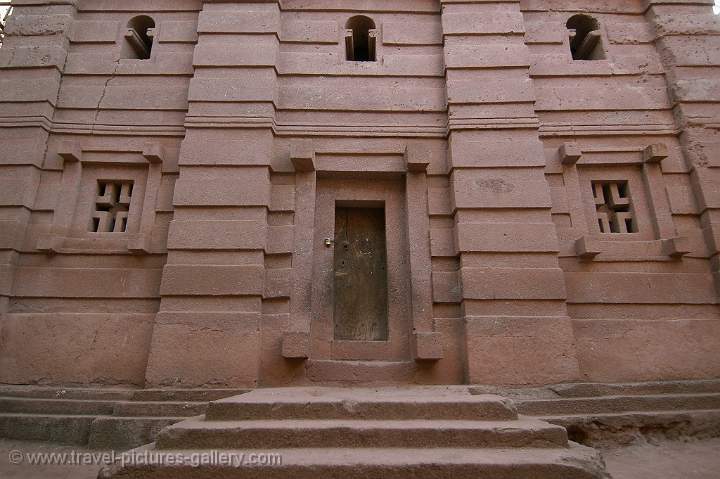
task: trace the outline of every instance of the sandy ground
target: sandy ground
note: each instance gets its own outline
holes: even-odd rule
[[[647,444],[602,451],[608,468],[614,479],[720,479],[720,439],[712,439],[692,442],[666,442],[655,445]],[[44,443],[6,440],[0,438],[0,479],[96,479],[100,466],[40,466],[27,464],[27,453],[41,452],[48,453],[96,453],[104,451],[92,451],[72,446],[61,446]],[[23,453],[23,463],[18,465],[11,462],[11,454],[17,454],[16,450]]]
[[[720,479],[720,438],[714,439],[686,442],[663,442],[656,445],[646,444],[602,451],[608,469],[614,479]]]

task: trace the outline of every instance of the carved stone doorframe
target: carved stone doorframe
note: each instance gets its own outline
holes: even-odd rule
[[[429,162],[429,153],[411,144],[402,151],[387,151],[382,154],[396,155],[403,160],[376,167],[361,164],[353,173],[378,177],[403,176],[405,180],[409,273],[412,330],[410,348],[413,359],[417,361],[435,361],[443,358],[443,351],[440,332],[434,331],[432,316],[432,290],[430,244],[430,228],[428,204],[427,169]],[[309,359],[311,343],[313,260],[313,248],[315,232],[315,217],[318,174],[341,170],[341,166],[327,161],[318,161],[317,154],[310,141],[299,141],[291,146],[290,156],[296,172],[296,212],[294,234],[292,289],[290,303],[290,325],[283,337],[282,353],[284,358],[300,360]]]

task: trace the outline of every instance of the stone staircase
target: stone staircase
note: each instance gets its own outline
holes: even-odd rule
[[[26,386],[0,386],[0,437],[21,440],[42,441],[81,446],[97,449],[125,450],[152,442],[160,429],[187,418],[204,414],[208,401],[239,394],[246,391],[234,389],[214,390],[156,390],[65,388],[57,388]]]
[[[571,440],[594,447],[610,447],[660,439],[674,439],[720,437],[720,380],[689,381],[613,384],[585,383],[558,385],[535,389],[519,389],[513,390],[482,387],[474,387],[470,390],[476,394],[497,393],[513,398],[521,414],[535,417],[566,428]]]
[[[210,403],[205,416],[184,421],[163,429],[154,443],[133,452],[157,457],[166,453],[174,458],[173,464],[118,464],[102,471],[100,477],[157,479],[208,478],[292,478],[296,479],[337,478],[349,479],[452,478],[541,478],[586,479],[607,477],[602,460],[594,450],[569,442],[564,428],[537,419],[518,416],[512,401],[494,395],[472,395],[468,387],[365,388],[285,388],[258,390],[239,396]],[[269,454],[281,460],[271,466],[212,463],[193,468],[191,458],[219,450],[242,457]],[[188,462],[176,460],[178,456],[188,458]]]

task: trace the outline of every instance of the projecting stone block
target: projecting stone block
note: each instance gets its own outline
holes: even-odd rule
[[[411,143],[406,147],[405,156],[406,165],[409,172],[426,172],[429,165],[430,165],[432,153],[426,146]]]
[[[602,252],[600,242],[588,236],[584,236],[576,240],[575,245],[575,250],[577,255],[581,258],[585,260],[591,260]]]
[[[664,144],[654,144],[649,146],[644,150],[643,155],[643,161],[646,163],[658,163],[667,158],[669,154],[667,146]]]
[[[80,146],[77,142],[71,141],[63,141],[58,149],[58,155],[65,161],[72,162],[76,162],[81,161],[82,155],[82,150]]]
[[[582,151],[579,145],[575,143],[565,143],[560,147],[559,154],[561,161],[562,165],[570,166],[576,164],[582,156]]]
[[[676,258],[680,258],[690,253],[692,249],[689,239],[686,237],[674,237],[676,238],[665,239],[662,243],[662,247],[664,254]]]
[[[151,241],[151,237],[147,234],[138,234],[133,237],[128,239],[128,249],[131,253],[138,254],[148,254],[152,252]]]
[[[310,334],[307,332],[287,332],[283,335],[282,344],[282,354],[285,359],[305,359],[309,357],[310,349]]]
[[[438,332],[417,332],[413,334],[414,358],[419,361],[436,361],[444,358],[444,354],[443,350],[442,335]]]
[[[162,145],[158,143],[147,143],[144,147],[142,153],[143,157],[151,163],[162,163],[165,158],[165,151]]]
[[[295,170],[299,172],[308,172],[315,171],[315,152],[311,142],[307,141],[293,143],[291,146],[290,158]]]

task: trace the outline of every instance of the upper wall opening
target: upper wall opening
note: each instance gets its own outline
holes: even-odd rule
[[[150,58],[155,34],[155,21],[151,17],[144,15],[133,17],[128,23],[122,53],[122,58],[129,59],[136,59],[145,60]]]
[[[573,60],[600,60],[605,59],[605,53],[602,44],[600,28],[599,22],[595,18],[582,14],[571,16],[566,25],[570,36],[570,47]]]
[[[372,61],[376,61],[376,36],[377,32],[375,23],[371,18],[360,15],[349,19],[346,25],[346,59],[349,61],[358,61],[363,62]]]

